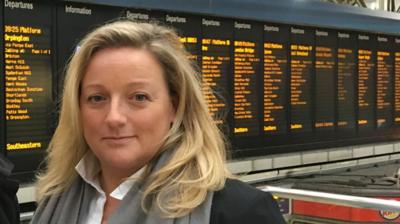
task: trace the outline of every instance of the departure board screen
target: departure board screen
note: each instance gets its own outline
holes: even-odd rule
[[[59,91],[62,92],[63,73],[68,60],[77,48],[79,42],[88,32],[110,20],[114,19],[122,15],[122,11],[116,8],[105,7],[67,2],[63,2],[58,5],[57,10],[57,23],[56,27],[57,39],[57,65],[59,78],[58,79]]]
[[[0,23],[3,27],[0,33],[3,37],[0,46],[3,50],[0,71],[4,76],[0,86],[0,152],[6,154],[15,165],[16,178],[25,181],[38,168],[56,126],[66,65],[69,59],[79,48],[79,43],[86,34],[103,24],[123,18],[139,22],[153,22],[175,29],[182,43],[188,51],[188,57],[198,71],[201,86],[208,109],[215,122],[224,133],[234,157],[267,155],[312,149],[335,147],[392,140],[399,140],[396,133],[400,130],[400,36],[362,27],[352,30],[357,24],[343,28],[339,26],[323,26],[324,22],[307,25],[302,21],[269,21],[255,13],[254,20],[244,18],[245,14],[228,18],[226,13],[214,4],[204,11],[185,7],[174,10],[174,3],[169,7],[143,8],[144,4],[125,4],[136,8],[113,7],[114,3],[101,4],[79,3],[81,1],[20,1],[6,0],[0,10]]]
[[[292,133],[301,132],[312,132],[312,119],[311,94],[313,70],[313,64],[314,52],[313,48],[314,44],[314,30],[297,27],[291,27],[291,46],[290,53],[291,57],[290,66],[290,95],[291,117],[291,123],[290,128]]]
[[[35,170],[41,159],[42,152],[47,146],[50,138],[52,122],[51,116],[52,108],[52,73],[51,26],[51,7],[45,4],[39,4],[32,2],[26,2],[15,8],[5,7],[4,12],[4,52],[5,74],[6,142],[6,148],[8,156],[12,159],[16,166],[15,172],[21,172]]]
[[[375,74],[375,44],[376,46],[375,36],[371,35],[363,34],[358,34],[358,109],[358,126],[360,131],[371,129],[375,127],[374,109],[375,105],[375,80],[374,82]]]
[[[237,136],[255,136],[260,134],[260,129],[258,107],[258,88],[257,84],[260,83],[262,47],[262,27],[260,24],[250,23],[245,23],[238,21],[234,21],[233,61],[233,115],[234,121],[233,133]]]
[[[395,37],[397,38],[394,38],[394,85],[394,119],[396,126],[400,126],[400,37]]]
[[[355,47],[357,43],[356,35],[347,32],[339,31],[337,34],[338,41],[337,58],[338,63],[337,74],[337,103],[338,107],[337,112],[337,129],[339,132],[356,132],[356,108],[357,104],[356,97],[356,74],[357,68],[356,64],[357,54]]]
[[[3,81],[0,82],[0,133],[0,154],[5,155],[6,153],[6,142],[4,141],[6,138],[6,129],[5,110],[6,110],[4,106],[5,105],[4,98],[5,93],[4,88],[4,78],[2,78]],[[0,74],[5,74],[4,71],[4,59],[5,53],[1,54],[0,55]],[[0,7],[0,26],[3,27],[3,7]],[[4,49],[3,42],[5,41],[0,41],[0,49]],[[4,36],[3,29],[0,29],[0,36]]]
[[[275,134],[282,134],[287,133],[287,107],[288,63],[288,55],[289,31],[288,27],[268,24],[264,24],[264,49],[263,53],[264,55],[263,74],[264,78],[263,87],[263,132],[268,135]]]
[[[203,92],[211,114],[218,125],[227,125],[225,118],[228,108],[232,106],[227,104],[230,102],[228,86],[229,80],[228,78],[231,73],[231,54],[230,49],[232,41],[231,39],[233,35],[233,25],[231,21],[217,18],[202,18],[202,46],[201,44],[202,59],[201,63],[202,77]]]
[[[337,39],[336,32],[318,29],[316,29],[315,32],[315,90],[317,94],[315,94],[315,124],[314,126],[317,131],[322,130],[328,130],[333,131],[335,127],[335,84],[336,62],[337,49],[336,42]]]
[[[201,30],[197,28],[201,26],[201,17],[197,17],[192,15],[188,15],[168,13],[165,16],[165,20],[166,24],[170,25],[176,29],[180,38],[180,41],[185,45],[186,49],[190,54],[189,59],[196,61],[199,65],[200,61],[200,51],[201,43],[200,45]]]
[[[376,65],[377,63],[376,74],[376,122],[377,128],[387,128],[393,125],[393,117],[392,113],[393,105],[393,74],[393,54],[391,49],[393,45],[393,39],[387,36],[382,36],[378,35],[377,38]]]

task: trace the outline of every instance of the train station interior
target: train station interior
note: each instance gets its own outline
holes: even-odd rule
[[[0,21],[3,28],[0,33],[4,38],[0,45],[2,49],[0,72],[3,76],[0,91],[0,151],[14,166],[10,178],[19,182],[18,199],[21,223],[29,223],[36,209],[35,182],[37,173],[46,166],[46,150],[57,126],[66,68],[71,56],[80,50],[79,41],[91,30],[110,21],[123,18],[135,21],[161,24],[174,29],[188,53],[188,57],[198,72],[209,112],[226,139],[228,168],[238,179],[261,190],[272,194],[286,222],[292,224],[400,223],[400,0],[145,0],[56,0],[1,0]]]

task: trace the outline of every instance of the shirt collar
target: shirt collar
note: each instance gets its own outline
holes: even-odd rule
[[[89,151],[84,155],[75,168],[77,172],[82,178],[86,182],[97,190],[99,193],[104,195],[104,191],[102,189],[100,185],[99,178],[99,174],[101,170],[100,164],[97,159],[92,152]],[[132,175],[120,184],[114,191],[110,193],[110,196],[116,199],[121,200],[123,199],[132,187],[135,182],[141,173],[143,172],[144,168],[142,168]]]
[[[98,175],[99,174],[101,169],[98,161],[92,152],[87,152],[82,158],[76,166],[75,168],[77,172],[82,178],[83,180],[92,186],[100,193],[104,194],[104,193],[100,185]]]

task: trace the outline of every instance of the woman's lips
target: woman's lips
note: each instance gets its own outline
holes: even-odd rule
[[[105,136],[107,137],[103,137],[102,140],[110,144],[115,145],[122,145],[127,143],[132,140],[135,136]]]

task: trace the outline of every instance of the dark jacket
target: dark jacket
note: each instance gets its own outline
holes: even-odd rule
[[[264,192],[248,185],[238,180],[228,179],[224,188],[221,190],[214,193],[211,211],[210,224],[285,224],[284,220],[280,212],[276,202],[272,197],[270,193]]]
[[[13,167],[13,166],[4,156],[0,154],[0,224],[16,224],[20,223],[19,208],[17,199],[16,194],[19,187],[19,184],[15,181],[8,179],[9,176]]]

